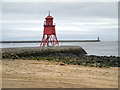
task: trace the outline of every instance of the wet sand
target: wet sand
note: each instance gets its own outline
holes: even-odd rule
[[[60,63],[54,62],[43,61],[31,60],[3,60],[2,63],[2,70],[3,68],[2,75],[2,84],[3,88],[117,88],[118,86],[118,68],[103,68],[89,67],[74,65],[60,65]]]

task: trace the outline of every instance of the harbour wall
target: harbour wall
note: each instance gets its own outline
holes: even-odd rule
[[[100,40],[60,40],[57,42],[100,42]],[[0,43],[40,43],[42,41],[0,41]],[[50,41],[49,40],[49,42],[50,42]]]

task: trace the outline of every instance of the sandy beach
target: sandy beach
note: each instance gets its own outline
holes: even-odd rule
[[[3,67],[2,76],[2,84],[3,88],[117,88],[118,86],[118,69],[117,67],[113,68],[114,67],[108,68],[100,68],[83,66],[73,65],[60,65],[60,63],[56,62],[40,61],[34,60],[3,60],[2,63],[2,69]]]

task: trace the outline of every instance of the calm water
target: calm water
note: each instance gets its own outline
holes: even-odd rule
[[[61,47],[62,46],[80,46],[85,49],[89,56],[90,55],[94,55],[105,56],[105,55],[110,56],[110,55],[114,56],[118,56],[118,42],[74,42],[70,43],[69,41],[69,43],[65,42],[63,43],[59,43]],[[2,46],[2,48],[6,48],[21,47],[39,47],[40,43],[3,43]]]

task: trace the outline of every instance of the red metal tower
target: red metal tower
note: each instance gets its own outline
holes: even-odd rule
[[[57,44],[58,46],[59,44],[56,36],[55,25],[53,25],[53,19],[55,19],[51,16],[50,15],[50,10],[49,13],[47,17],[46,18],[45,17],[46,21],[44,21],[44,30],[42,40],[40,46],[43,46],[41,45],[46,46],[46,45],[49,46],[49,42],[51,42],[51,45],[54,46]]]

